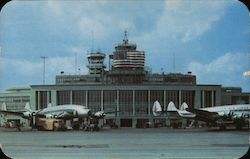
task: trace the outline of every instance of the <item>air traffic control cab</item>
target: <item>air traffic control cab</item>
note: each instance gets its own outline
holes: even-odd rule
[[[142,83],[143,79],[146,75],[146,71],[144,70],[145,66],[145,52],[136,50],[137,45],[133,43],[129,43],[127,35],[127,31],[125,31],[123,42],[115,46],[115,50],[112,55],[109,56],[111,63],[111,69],[108,73],[107,76],[111,78],[112,83]]]

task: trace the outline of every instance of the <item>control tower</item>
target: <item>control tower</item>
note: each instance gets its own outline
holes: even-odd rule
[[[89,74],[101,74],[105,71],[103,70],[107,67],[104,64],[104,62],[105,54],[100,52],[99,50],[98,52],[94,53],[96,52],[93,52],[87,55],[88,60],[89,64],[87,66],[89,69]]]
[[[140,51],[136,50],[136,44],[130,43],[128,42],[127,31],[125,31],[124,36],[123,43],[118,44],[115,48],[115,52],[114,50],[113,55],[112,63],[113,61],[112,68],[115,70],[137,70],[144,70],[145,56],[145,55],[144,51]]]
[[[145,59],[145,55],[144,51],[140,51],[136,50],[136,44],[130,43],[129,43],[127,35],[127,31],[125,31],[124,36],[123,43],[121,43],[116,46],[115,45],[115,50],[112,55],[109,56],[111,63],[112,61],[111,67],[112,65],[111,71],[108,72],[108,76],[110,76],[112,80],[113,83],[141,83],[146,74],[146,72],[144,69]]]

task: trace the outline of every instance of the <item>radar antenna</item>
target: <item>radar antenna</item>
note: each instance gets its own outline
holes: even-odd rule
[[[124,39],[123,40],[124,44],[128,44],[128,34],[126,29],[124,32]]]

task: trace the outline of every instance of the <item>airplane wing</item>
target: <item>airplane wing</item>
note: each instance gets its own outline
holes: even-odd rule
[[[14,115],[23,117],[24,113],[23,112],[19,112],[7,111],[0,110],[0,114],[9,115]]]
[[[196,118],[199,120],[206,122],[208,122],[215,123],[219,118],[220,117],[218,113],[216,112],[210,112],[205,110],[195,109],[189,109],[191,110],[187,110],[189,111],[195,114],[196,114]]]
[[[58,114],[56,116],[57,119],[66,119],[64,120],[68,119],[71,119],[76,117],[76,114],[73,112],[72,112],[65,111],[61,112]]]
[[[205,110],[197,109],[193,108],[189,108],[187,104],[185,102],[182,104],[180,109],[177,109],[174,103],[172,102],[171,101],[168,105],[167,109],[167,113],[169,117],[173,116],[173,113],[176,116],[178,116],[186,118],[191,118],[199,120],[206,122],[214,123],[218,120],[219,116],[220,115],[216,112],[212,112]]]
[[[55,111],[57,112],[49,113],[43,113],[43,114],[38,112],[36,115],[38,117],[43,118],[41,117],[48,118],[63,119],[67,120],[68,119],[72,119],[76,117],[76,113],[73,111]]]
[[[9,111],[6,109],[6,105],[7,104],[3,103],[0,110],[0,114],[8,115],[12,115],[19,116],[23,118],[28,119],[32,116],[33,111],[30,109],[30,107],[29,103],[26,103],[25,107],[23,111]]]
[[[113,114],[118,112],[120,112],[115,110],[113,111],[98,111],[91,115],[89,116],[92,118],[102,119],[103,118],[108,114]]]
[[[7,111],[6,106],[6,105],[7,104],[3,103],[0,109],[0,114],[9,115],[23,116],[24,115],[23,112],[17,111],[19,112],[11,111]]]

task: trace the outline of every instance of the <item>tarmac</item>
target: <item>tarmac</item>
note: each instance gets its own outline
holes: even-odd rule
[[[216,129],[183,129],[161,128],[135,129],[130,128],[108,129],[103,129],[98,132],[72,131],[53,132],[47,131],[40,131],[25,129],[20,132],[14,129],[8,129],[0,128],[0,142],[6,155],[15,159],[99,159],[179,159],[232,159],[239,158],[245,154],[249,147],[250,134],[249,131],[238,131],[234,130],[220,131]]]

